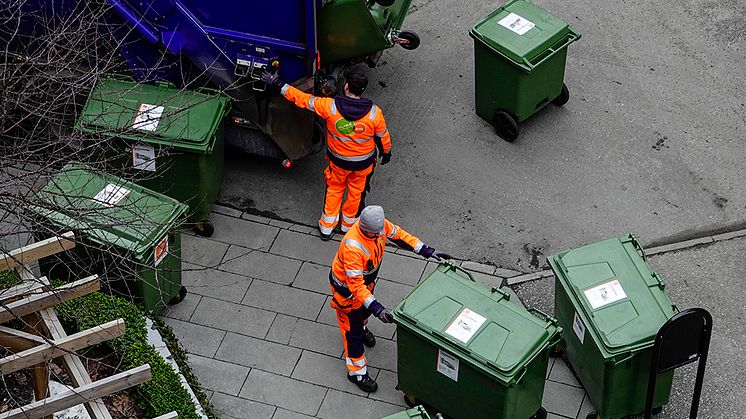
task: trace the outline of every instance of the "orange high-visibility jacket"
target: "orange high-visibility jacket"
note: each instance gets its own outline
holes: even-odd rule
[[[336,256],[333,261],[330,276],[330,282],[334,292],[333,297],[337,305],[343,309],[356,309],[363,305],[367,308],[375,299],[372,293],[375,284],[382,259],[387,238],[400,247],[417,252],[422,248],[423,242],[403,229],[387,220],[384,220],[384,234],[376,238],[372,239],[363,235],[359,227],[359,221],[354,224],[350,230],[343,238]]]
[[[332,161],[340,167],[347,170],[360,170],[368,167],[375,162],[377,144],[382,153],[389,153],[391,149],[391,141],[382,110],[374,104],[365,116],[354,121],[348,121],[338,110],[334,98],[322,97],[317,97],[302,91],[285,83],[281,90],[281,94],[299,107],[313,111],[322,118],[326,120],[327,136],[327,153]]]

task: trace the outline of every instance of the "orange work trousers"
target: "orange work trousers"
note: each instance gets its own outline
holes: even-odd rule
[[[340,206],[342,213],[342,219],[341,228],[342,232],[348,231],[356,221],[365,205],[365,197],[370,188],[370,181],[374,171],[375,163],[362,170],[346,170],[339,167],[330,161],[324,172],[326,189],[323,212],[319,220],[319,229],[324,234],[331,234],[339,219]],[[347,199],[342,206],[345,189],[347,193]]]
[[[371,313],[364,305],[354,309],[350,306],[337,302],[338,297],[335,293],[334,297],[330,303],[331,307],[335,309],[338,323],[342,336],[346,366],[348,371],[348,375],[363,375],[367,374],[367,359],[365,356],[363,338],[365,331],[367,320]]]

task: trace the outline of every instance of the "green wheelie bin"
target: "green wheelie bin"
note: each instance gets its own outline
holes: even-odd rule
[[[36,221],[35,234],[39,239],[73,230],[78,243],[72,250],[43,260],[41,270],[50,279],[69,280],[95,274],[99,276],[105,289],[113,294],[134,300],[150,313],[157,314],[168,304],[180,302],[186,294],[186,288],[181,285],[181,237],[179,229],[188,210],[187,206],[169,197],[111,175],[94,172],[84,165],[68,164],[61,171],[54,175],[38,195],[38,205],[28,206]]]
[[[470,273],[449,263],[441,263],[436,270],[420,283],[392,312],[397,328],[398,388],[404,392],[407,401],[428,405],[447,416],[472,419],[489,418],[516,419],[545,418],[547,413],[541,406],[550,349],[559,342],[560,330],[554,319],[535,310],[542,318],[537,317],[522,307],[509,301],[510,295],[497,288],[488,289],[475,282]]]
[[[396,413],[385,417],[380,419],[431,419],[424,407],[420,406],[415,406],[415,407],[402,412]]]
[[[190,210],[188,217],[197,233],[209,237],[215,230],[208,217],[223,181],[224,155],[223,120],[230,106],[229,98],[211,91],[209,93],[177,89],[168,84],[160,83],[152,85],[111,76],[99,79],[75,126],[93,139],[102,138],[107,140],[95,145],[98,157],[107,164],[107,169],[155,191],[163,193],[187,204]]]
[[[494,126],[497,134],[506,141],[514,141],[519,135],[518,123],[526,119],[550,103],[561,106],[569,100],[569,91],[563,82],[568,45],[580,38],[580,34],[576,32],[564,21],[526,0],[512,0],[490,14],[469,31],[475,46],[475,108],[478,115]]]
[[[664,283],[647,263],[644,251],[634,235],[628,234],[549,256],[548,261],[555,276],[555,316],[563,329],[561,347],[586,390],[596,411],[589,418],[617,419],[644,411],[654,341],[659,328],[678,311],[664,291]],[[673,370],[659,376],[656,382],[653,405],[658,411],[668,402],[673,379]]]

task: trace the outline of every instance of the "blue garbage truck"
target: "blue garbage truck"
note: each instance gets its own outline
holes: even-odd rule
[[[127,69],[139,82],[167,81],[178,87],[193,89],[208,87],[220,89],[232,98],[232,112],[227,120],[225,138],[228,145],[250,153],[292,161],[318,150],[323,144],[323,126],[311,113],[299,109],[266,89],[260,78],[263,70],[279,71],[283,78],[303,90],[331,97],[342,87],[344,70],[352,64],[366,63],[373,68],[384,50],[397,44],[409,50],[419,46],[419,38],[414,32],[401,29],[412,0],[271,0],[99,0],[106,8],[107,36],[112,37]],[[35,27],[34,16],[44,13],[63,17],[76,9],[76,3],[94,0],[26,0],[23,6],[31,20],[19,25],[19,32],[30,34],[45,28]],[[114,21],[120,25],[114,29],[108,23]]]

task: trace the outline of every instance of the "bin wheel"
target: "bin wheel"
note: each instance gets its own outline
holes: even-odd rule
[[[655,415],[657,415],[661,413],[663,409],[662,405],[657,407],[654,407],[652,410],[652,414]]]
[[[405,393],[403,398],[405,403],[408,407],[412,408],[418,405],[419,404],[417,399],[413,396],[409,394]]]
[[[567,103],[569,100],[569,91],[566,85],[563,83],[560,95],[551,101],[556,106],[560,106],[560,107]]]
[[[596,412],[590,412],[586,417],[586,419],[601,419],[600,415]]]
[[[546,409],[542,407],[540,407],[536,412],[530,419],[546,419],[548,415]]]
[[[178,293],[169,301],[169,305],[174,305],[179,303],[183,301],[187,294],[187,289],[185,286],[181,286]]]
[[[561,347],[557,344],[552,347],[549,352],[549,356],[553,358],[561,357],[563,353],[563,351]]]
[[[400,41],[397,42],[401,47],[407,50],[413,50],[419,47],[420,43],[420,37],[416,33],[412,31],[405,30],[400,32],[397,36]]]
[[[393,5],[395,2],[395,0],[375,0],[375,4],[376,3],[382,6],[387,7]]]
[[[214,233],[215,229],[213,223],[208,220],[202,220],[204,221],[199,221],[195,223],[193,229],[198,236],[207,237],[211,237]]]
[[[519,136],[519,129],[517,121],[508,111],[499,110],[494,115],[492,123],[496,133],[499,137],[508,142],[512,142]]]

